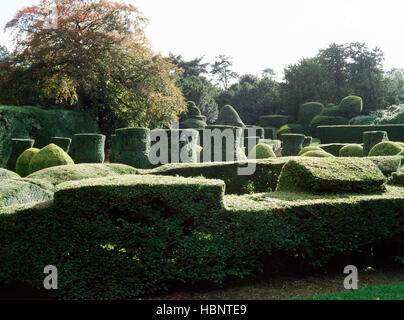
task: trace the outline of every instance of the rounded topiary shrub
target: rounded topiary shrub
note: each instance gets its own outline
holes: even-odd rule
[[[71,145],[72,139],[65,137],[55,137],[51,138],[51,143],[55,144],[61,148],[66,152],[68,153]]]
[[[311,150],[313,151],[309,151],[303,154],[302,153],[302,157],[312,157],[327,158],[334,157],[333,155],[322,150]]]
[[[248,156],[249,155],[251,151],[255,146],[259,144],[260,140],[260,137],[256,136],[252,136],[248,137],[245,137],[244,140],[244,147],[246,148],[246,152]]]
[[[233,107],[229,105],[225,105],[220,111],[218,118],[216,122],[217,125],[225,125],[237,127],[245,127],[245,125],[241,119],[237,112]]]
[[[61,148],[54,144],[51,144],[41,149],[30,161],[29,170],[30,174],[46,168],[64,165],[71,165],[75,163],[70,156]]]
[[[307,147],[303,147],[303,148],[298,154],[298,156],[301,156],[306,153],[310,151],[324,151],[324,150],[318,147],[310,146],[305,146]]]
[[[189,118],[179,124],[179,128],[182,129],[203,129],[207,126],[206,122],[199,119],[193,118]]]
[[[103,163],[105,159],[105,144],[106,136],[99,134],[89,134],[85,133],[83,134],[78,134],[74,135],[73,140],[73,146],[72,157],[75,163]]]
[[[393,142],[387,141],[376,144],[372,149],[371,149],[368,155],[371,156],[393,156],[398,154],[404,149],[398,144]]]
[[[386,131],[365,131],[367,132],[363,132],[363,152],[364,156],[367,156],[370,150],[377,144],[381,142],[388,141],[388,136]]]
[[[25,150],[18,158],[16,162],[16,171],[21,177],[25,177],[29,175],[31,173],[30,170],[30,163],[32,159],[36,154],[40,152],[40,149],[35,148],[32,148]]]
[[[287,124],[289,116],[279,115],[264,115],[266,116],[261,116],[259,119],[259,125],[262,127],[274,127],[278,129]]]
[[[325,108],[323,110],[319,115],[322,116],[341,116],[341,115],[340,111],[339,106],[332,105]]]
[[[300,106],[299,111],[298,118],[298,122],[304,127],[308,128],[313,118],[318,115],[323,111],[324,107],[324,105],[320,103],[316,102],[309,102]]]
[[[24,151],[33,147],[35,140],[31,139],[11,139],[12,151],[7,163],[7,169],[15,172],[16,170],[16,162],[18,158]]]
[[[306,136],[302,134],[283,134],[282,136],[281,134],[282,146],[282,156],[297,156],[300,152],[302,149],[302,145],[304,140]]]
[[[249,154],[248,158],[251,159],[260,159],[275,158],[276,156],[272,148],[272,147],[267,144],[263,143],[259,143],[253,148]]]
[[[341,148],[339,152],[339,157],[363,157],[364,151],[363,147],[361,145],[357,144],[351,144]]]
[[[116,130],[116,145],[115,162],[117,163],[126,164],[136,168],[143,169],[150,168],[149,155],[150,148],[151,146],[150,129],[146,128],[124,128]]]
[[[348,96],[343,99],[342,100],[339,105],[339,109],[340,113],[343,117],[352,118],[361,114],[363,109],[363,101],[361,97],[355,96]]]

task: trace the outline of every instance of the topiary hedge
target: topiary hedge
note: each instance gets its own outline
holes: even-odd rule
[[[41,148],[49,144],[51,137],[67,137],[72,138],[74,134],[85,132],[99,132],[96,120],[84,112],[76,112],[68,110],[44,110],[36,107],[26,106],[21,107],[11,106],[0,106],[0,134],[0,167],[5,167],[8,158],[11,153],[11,138],[19,137],[17,138],[35,139],[35,148]]]
[[[297,156],[300,152],[302,149],[302,145],[304,141],[305,137],[305,135],[301,134],[283,134],[282,136],[281,134],[282,146],[282,156],[286,157],[289,156]]]
[[[36,154],[40,152],[40,149],[34,148],[30,148],[23,152],[18,158],[16,162],[16,171],[21,177],[25,177],[29,175],[30,173],[30,163],[32,159]]]
[[[334,157],[333,155],[329,153],[324,151],[325,150],[311,150],[306,152],[301,155],[303,157],[308,157],[325,158],[330,158]]]
[[[29,149],[33,146],[35,141],[31,139],[11,139],[12,151],[10,156],[7,162],[7,169],[11,171],[16,171],[16,162],[18,158],[25,150]]]
[[[318,133],[318,137],[322,143],[332,143],[336,142],[343,143],[362,143],[363,139],[363,132],[372,131],[387,131],[388,137],[391,141],[399,141],[404,142],[404,124],[400,125],[356,125],[348,126],[350,125],[327,126],[319,126],[317,129]]]
[[[221,108],[218,118],[216,122],[217,125],[222,125],[238,127],[245,127],[245,125],[241,119],[237,112],[233,107],[229,105],[225,105],[225,106]]]
[[[339,157],[363,157],[364,155],[364,150],[362,146],[358,144],[351,144],[341,148],[339,152]]]
[[[337,157],[339,156],[339,151],[344,147],[350,145],[346,143],[332,143],[330,144],[321,144],[317,146],[319,147],[325,151]]]
[[[324,105],[320,103],[316,102],[307,102],[309,103],[302,104],[299,109],[298,120],[299,124],[301,124],[304,128],[308,129],[313,118],[318,115],[323,111],[324,107]]]
[[[279,115],[264,115],[266,116],[261,116],[259,119],[259,125],[262,127],[274,127],[278,129],[287,124],[289,116]]]
[[[393,172],[395,172],[399,171],[399,169],[403,162],[403,157],[401,156],[377,156],[373,157],[368,157],[366,158],[370,160],[375,164],[376,164],[386,177],[387,176],[391,176]]]
[[[16,173],[6,169],[0,168],[0,181],[4,179],[17,179],[22,178]]]
[[[75,134],[73,138],[71,154],[73,159],[75,163],[103,163],[105,159],[105,146],[106,136],[99,134],[85,133],[83,134]]]
[[[342,100],[339,105],[339,110],[342,116],[346,117],[347,118],[352,118],[361,114],[363,109],[363,101],[361,97],[355,96],[349,96],[342,99]]]
[[[75,163],[66,152],[62,149],[54,144],[51,144],[41,149],[31,160],[29,167],[29,172],[32,173],[46,168],[64,165],[71,165]]]
[[[49,141],[54,144],[58,146],[64,150],[65,152],[69,153],[70,148],[72,141],[72,139],[71,138],[63,137],[54,137]]]
[[[377,144],[370,150],[368,155],[371,156],[392,156],[397,155],[404,149],[398,144],[390,141],[386,141]]]
[[[276,158],[276,156],[271,146],[268,145],[263,143],[260,143],[256,145],[249,154],[249,159],[259,159]]]
[[[319,147],[311,146],[305,146],[307,147],[303,147],[301,151],[299,152],[298,156],[301,156],[305,153],[311,151],[325,151]]]
[[[367,156],[370,150],[377,144],[381,142],[388,141],[388,136],[386,131],[365,131],[367,132],[363,132],[363,147],[364,151],[363,152],[365,156]]]
[[[285,164],[282,170],[276,190],[278,191],[293,192],[322,193],[361,193],[380,192],[385,190],[386,178],[376,165],[372,161],[367,159],[333,158],[327,158],[321,159],[300,157]]]
[[[326,116],[320,115],[313,118],[313,119],[310,125],[309,130],[310,134],[314,137],[318,137],[324,143],[332,142],[327,139],[324,139],[324,133],[323,135],[319,128],[326,126],[337,125],[346,125],[349,123],[349,119],[339,116]],[[331,141],[334,142],[345,142],[344,141],[337,141]]]

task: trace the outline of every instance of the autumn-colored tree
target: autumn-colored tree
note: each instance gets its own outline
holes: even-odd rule
[[[54,97],[57,103],[68,103],[75,108],[88,110],[95,113],[100,120],[103,127],[109,127],[108,118],[114,118],[123,125],[157,127],[166,126],[187,108],[182,93],[176,85],[180,71],[169,59],[153,53],[142,29],[147,20],[132,5],[102,0],[43,0],[40,5],[23,8],[5,27],[14,31],[16,46],[12,61],[13,67],[28,75],[31,82],[47,96]]]

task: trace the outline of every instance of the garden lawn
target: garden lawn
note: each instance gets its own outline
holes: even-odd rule
[[[301,299],[304,300],[404,300],[404,282],[400,282],[387,285],[377,286],[371,286],[356,290],[348,290],[344,292],[327,294]]]

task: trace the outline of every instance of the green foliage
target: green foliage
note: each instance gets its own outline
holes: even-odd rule
[[[206,122],[192,118],[189,118],[179,124],[180,129],[198,129],[203,130],[206,126],[207,125]]]
[[[376,144],[369,152],[369,156],[392,156],[397,155],[404,149],[398,144],[390,141],[387,141]]]
[[[106,138],[104,135],[96,134],[84,133],[86,134],[77,134],[73,137],[71,154],[73,159],[75,163],[103,163],[105,159],[105,142]]]
[[[83,112],[82,113],[64,110],[44,110],[39,108],[27,106],[23,107],[4,106],[0,106],[0,118],[5,120],[0,122],[0,167],[4,167],[8,158],[11,153],[11,138],[26,138],[35,139],[35,148],[42,148],[50,143],[51,137],[59,136],[72,138],[74,134],[86,132],[98,132],[98,128],[94,119],[87,114]],[[20,152],[17,157],[21,154]]]
[[[362,146],[357,144],[352,144],[345,146],[340,149],[339,154],[340,157],[363,157],[364,155],[364,150]]]
[[[18,174],[12,171],[6,169],[0,168],[0,181],[4,179],[17,179],[21,178]]]
[[[51,138],[51,143],[55,144],[61,148],[66,152],[69,153],[70,148],[72,141],[72,139],[71,138],[61,137],[55,137]]]
[[[316,102],[307,102],[309,103],[302,104],[300,107],[298,117],[298,121],[304,128],[308,129],[309,126],[314,117],[318,115],[323,111],[324,107],[324,105],[320,103]]]
[[[277,135],[278,129],[275,127],[263,127],[264,131],[264,138],[267,139],[276,140],[278,137],[278,133]]]
[[[46,168],[55,167],[53,166],[71,165],[75,163],[66,152],[62,149],[54,144],[51,144],[41,149],[30,161],[29,170],[30,174]]]
[[[367,159],[333,158],[324,158],[320,159],[299,157],[286,163],[282,170],[277,187],[277,191],[291,192],[322,193],[367,193],[384,191],[386,179],[383,174],[379,169],[372,161]],[[310,151],[314,153],[320,151]]]
[[[119,164],[110,164],[106,163],[104,164],[83,164],[67,165],[48,168],[39,171],[31,174],[26,178],[30,180],[40,180],[52,186],[52,189],[63,182],[83,180],[86,179],[114,176],[133,174],[137,174],[138,170],[130,166]]]
[[[271,146],[268,145],[263,143],[258,143],[249,154],[249,159],[259,159],[276,158],[276,156]],[[255,157],[252,156],[255,155]]]
[[[49,191],[43,189],[34,184],[29,183],[24,181],[16,180],[2,180],[0,186],[0,208],[3,207],[11,206],[28,203],[37,202],[47,201],[53,199],[53,193]]]
[[[298,124],[287,124],[283,126],[277,131],[277,135],[280,136],[284,134],[302,134],[304,133],[304,129],[302,125]]]
[[[264,115],[266,116],[262,116],[259,118],[259,122],[260,126],[265,127],[273,127],[280,128],[288,123],[288,116],[280,115]]]
[[[395,141],[399,141],[404,142],[404,124],[401,125],[397,124],[391,125],[346,125],[328,126],[330,125],[319,127],[317,128],[318,136],[323,143],[332,143],[336,142],[343,143],[363,143],[363,132],[372,131],[386,131],[390,140]]]
[[[223,107],[222,107],[219,113],[219,116],[216,122],[217,125],[223,125],[237,127],[245,127],[245,125],[238,114],[232,106],[228,105],[227,105]]]
[[[321,144],[317,146],[321,148],[321,149],[337,157],[339,156],[339,152],[341,149],[342,148],[350,144],[338,143],[332,143],[330,144]]]
[[[312,146],[305,146],[307,147],[303,147],[303,149],[299,152],[298,156],[301,156],[305,153],[311,151],[324,151],[324,150],[318,147]]]
[[[256,169],[252,175],[239,175],[239,169],[244,167],[248,164],[237,162],[225,162],[189,164],[168,164],[152,170],[146,170],[143,174],[160,175],[168,175],[173,176],[178,175],[184,177],[198,177],[202,176],[209,179],[220,179],[224,181],[226,185],[226,193],[231,194],[243,194],[250,184],[256,192],[267,192],[275,189],[279,175],[283,166],[290,158],[279,158],[277,159],[255,160],[249,160],[248,163],[255,163]]]
[[[361,114],[363,109],[363,101],[361,97],[355,96],[348,96],[343,99],[339,105],[339,110],[342,116],[346,117],[347,118],[351,118],[357,116]]]
[[[355,117],[350,120],[349,125],[371,125],[375,124],[376,118],[376,116],[372,114],[368,115],[362,115]]]
[[[367,156],[370,150],[377,144],[381,142],[388,141],[388,136],[386,131],[366,131],[368,132],[363,132],[363,152],[364,156]]]
[[[302,145],[304,141],[305,137],[305,135],[301,134],[283,134],[281,135],[282,145],[282,156],[286,157],[289,156],[297,156],[303,148]]]
[[[303,157],[308,157],[325,158],[330,158],[334,157],[333,155],[320,149],[321,150],[314,150],[308,151],[306,152],[301,155]]]
[[[7,162],[7,169],[12,171],[16,171],[16,162],[18,158],[25,150],[29,149],[33,146],[35,141],[31,139],[11,139],[11,154]]]
[[[389,181],[390,184],[395,185],[400,185],[404,186],[404,172],[393,172],[390,180]]]
[[[29,175],[30,173],[30,162],[35,155],[40,152],[40,149],[34,148],[30,148],[23,152],[18,158],[16,162],[16,171],[21,177],[25,177]]]
[[[322,142],[326,143],[327,141],[322,140],[317,127],[321,126],[340,125],[346,125],[349,123],[349,119],[343,117],[337,116],[324,116],[320,115],[315,117],[314,117],[310,125],[309,131],[312,136],[320,138]]]
[[[393,172],[395,172],[399,171],[403,158],[402,157],[397,155],[398,156],[382,156],[368,157],[366,158],[370,160],[375,164],[376,164],[383,173],[387,177],[391,176]]]

